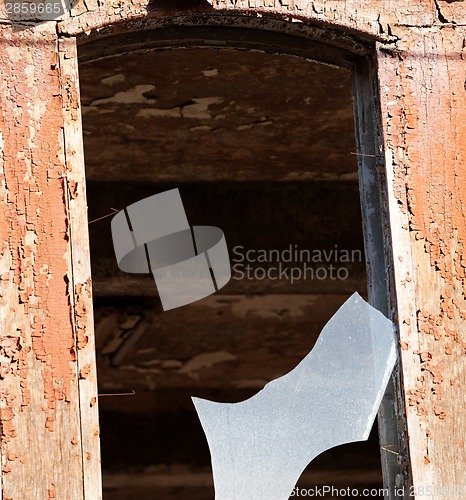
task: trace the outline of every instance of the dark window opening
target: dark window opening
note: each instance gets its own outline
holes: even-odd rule
[[[367,298],[367,288],[355,140],[351,72],[296,57],[242,49],[197,47],[148,50],[80,63],[80,73],[89,215],[91,221],[153,194],[178,186],[191,224],[219,226],[225,234],[233,267],[231,281],[219,293],[179,309],[163,312],[156,297],[156,286],[151,275],[129,275],[118,270],[113,252],[109,218],[90,224],[99,393],[136,393],[132,396],[100,397],[100,409],[105,500],[144,498],[189,500],[214,498],[208,447],[190,397],[197,396],[218,401],[241,401],[253,395],[267,382],[290,371],[308,353],[325,323],[354,290]],[[298,486],[333,485],[337,487],[376,488],[382,485],[378,440],[375,428],[368,443],[356,443],[329,450],[312,462],[299,481]],[[259,261],[266,255],[278,257]]]

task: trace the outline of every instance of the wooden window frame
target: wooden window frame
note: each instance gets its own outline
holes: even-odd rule
[[[77,44],[124,32],[147,32],[153,27],[161,31],[183,27],[218,27],[226,23],[251,35],[255,29],[276,32],[272,37],[295,37],[288,49],[298,53],[305,42],[316,60],[353,67],[360,177],[370,301],[397,324],[400,346],[400,362],[379,414],[385,484],[405,486],[404,498],[422,498],[429,487],[437,498],[436,487],[463,487],[466,457],[463,452],[466,420],[465,318],[466,262],[466,186],[464,162],[466,146],[466,95],[464,91],[466,16],[462,3],[443,0],[406,0],[394,11],[393,3],[349,0],[301,2],[246,1],[219,0],[213,3],[182,0],[172,10],[162,1],[159,7],[127,1],[108,3],[78,2],[64,19],[42,23],[13,23],[0,11],[2,76],[1,83],[0,159],[2,219],[0,290],[2,319],[0,339],[1,498],[82,498],[101,499],[100,458],[88,234],[78,76]]]

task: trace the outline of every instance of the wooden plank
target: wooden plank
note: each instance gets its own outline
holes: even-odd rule
[[[218,183],[181,183],[173,185],[153,183],[140,183],[87,182],[90,220],[98,219],[111,211],[111,206],[121,209],[136,201],[173,187],[180,188],[189,220],[193,225],[203,220],[223,229],[228,246],[232,268],[232,279],[222,290],[220,294],[283,293],[349,293],[366,289],[365,267],[358,184],[354,183],[315,183],[311,182],[289,183],[226,182]],[[92,255],[93,288],[95,296],[156,296],[156,286],[152,275],[126,274],[117,268],[111,233],[111,217],[90,224]],[[266,219],[264,213],[270,214]]]
[[[91,277],[89,237],[87,219],[86,185],[82,136],[82,130],[76,39],[68,38],[59,41],[59,56],[63,102],[65,155],[67,170],[67,204],[69,212],[69,235],[71,247],[71,271],[70,296],[74,314],[73,318],[77,353],[77,362],[80,416],[81,420],[82,450],[84,469],[84,497],[94,500],[100,500],[102,493],[100,462],[99,417],[97,399],[97,378],[95,356],[95,343]]]
[[[393,281],[393,270],[391,250],[389,215],[384,199],[383,157],[381,149],[379,130],[380,124],[378,93],[374,84],[375,72],[373,61],[369,60],[357,66],[354,71],[355,110],[360,182],[361,204],[367,265],[367,280],[369,303],[395,322],[397,318],[395,305],[392,296],[390,285]],[[396,458],[405,452],[407,445],[404,431],[405,421],[403,410],[403,398],[399,378],[399,365],[397,365],[388,386],[378,413],[378,420],[381,460],[384,481],[384,485],[388,490],[387,498],[392,499],[396,498],[397,481],[406,474],[407,483],[409,471],[406,467],[402,470],[403,463]]]
[[[55,23],[46,23],[20,30],[2,24],[0,100],[0,141],[2,152],[0,156],[0,203],[3,211],[0,226],[0,321],[0,395],[2,500],[31,498],[100,499],[99,451],[97,429],[97,408],[90,406],[96,395],[94,354],[92,336],[92,316],[85,203],[79,113],[77,87],[76,58],[69,40],[60,55]]]
[[[99,385],[102,391],[127,392],[155,387],[159,390],[178,388],[215,388],[222,391],[241,388],[262,389],[266,383],[291,371],[310,352],[322,329],[349,295],[261,295],[247,296],[215,294],[184,307],[157,314],[155,301],[124,303],[126,307],[107,307],[102,311],[96,307],[96,318],[105,313],[117,316],[120,322],[111,330],[106,344],[99,354]],[[124,325],[137,320],[139,315],[144,317],[148,331],[127,353],[123,362],[118,363],[119,350],[128,342],[139,327],[128,330]],[[130,408],[135,409],[136,398],[132,398]]]
[[[348,266],[348,268],[341,268],[351,273],[347,279],[337,280],[312,278],[311,270],[307,272],[307,278],[296,280],[291,283],[290,279],[240,279],[242,275],[237,272],[225,288],[219,291],[219,295],[270,294],[286,294],[290,293],[301,294],[345,294],[349,296],[353,291],[366,292],[367,285],[365,273]],[[93,292],[95,297],[158,297],[155,281],[152,275],[143,275],[125,274],[121,271],[121,276],[106,277],[97,275],[93,280]],[[299,264],[296,268],[302,270],[304,265]],[[319,266],[314,269],[321,267],[329,272],[327,267]]]
[[[73,325],[70,320],[70,274],[71,248],[69,240],[69,215],[65,200],[66,166],[64,160],[62,127],[63,119],[57,39],[54,23],[49,23],[18,31],[3,25],[0,48],[1,88],[1,110],[0,125],[2,152],[0,157],[1,179],[0,294],[2,298],[0,340],[0,391],[3,500],[62,498],[74,499],[83,498],[80,414],[78,392],[76,350]]]
[[[171,471],[165,466],[165,471],[158,473],[132,474],[114,473],[108,474],[105,479],[105,486],[110,497],[112,490],[128,489],[131,494],[143,499],[145,495],[152,495],[155,488],[162,488],[213,487],[213,480],[211,472],[190,472],[188,468],[183,474],[183,466],[179,465],[181,472]],[[330,470],[308,471],[304,472],[299,481],[299,487],[309,489],[331,485],[335,488],[347,490],[349,484],[364,484],[380,488],[381,475],[379,470],[375,469],[351,470]],[[141,493],[135,493],[135,486],[140,489]]]
[[[403,379],[414,495],[420,499],[431,488],[434,499],[446,496],[445,490],[464,497],[464,471],[466,467],[466,454],[459,452],[465,446],[466,406],[464,391],[466,384],[466,366],[464,362],[466,340],[464,292],[466,288],[465,270],[466,224],[464,205],[466,198],[466,177],[464,163],[466,144],[466,98],[464,90],[464,42],[466,31],[463,27],[448,27],[428,31],[415,28],[400,28],[396,32],[400,39],[394,50],[379,45],[378,57],[381,103],[395,272],[395,284],[398,309]]]

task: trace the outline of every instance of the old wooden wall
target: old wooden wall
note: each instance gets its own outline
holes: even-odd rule
[[[284,19],[296,30],[308,23],[330,26],[327,42],[343,45],[338,32],[350,34],[375,50],[379,99],[373,100],[380,119],[378,139],[384,159],[381,180],[389,213],[392,268],[387,268],[387,276],[392,276],[393,311],[400,335],[402,398],[407,414],[404,440],[409,442],[412,479],[418,498],[423,497],[420,487],[433,489],[435,499],[443,497],[437,488],[461,486],[466,463],[464,449],[466,366],[465,290],[466,196],[465,144],[466,66],[464,59],[466,10],[462,1],[441,0],[363,1],[236,0],[158,2],[114,0],[107,2],[81,0],[63,20],[19,25],[8,19],[1,4],[0,86],[1,246],[0,414],[1,418],[1,490],[3,499],[43,498],[96,499],[100,496],[99,452],[91,298],[75,36],[91,34],[107,25],[134,18],[137,30],[145,27],[138,19],[178,14],[177,23],[192,23],[191,13],[216,14],[209,22],[224,23],[221,14],[254,21],[259,28],[263,19]]]

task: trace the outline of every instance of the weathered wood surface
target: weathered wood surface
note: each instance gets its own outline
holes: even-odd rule
[[[95,392],[88,264],[80,149],[75,54],[60,53],[54,22],[16,31],[2,21],[1,68],[1,205],[1,332],[0,385],[2,488],[3,500],[29,498],[84,498],[88,487],[90,499],[99,488],[97,440],[89,435],[95,431],[96,406],[91,407]],[[216,13],[226,12],[264,15],[255,24],[266,23],[267,14],[302,21],[307,19],[340,27],[366,40],[377,39],[381,101],[400,336],[413,483],[422,499],[421,487],[432,487],[435,499],[445,496],[435,488],[463,486],[466,461],[464,449],[466,365],[465,360],[465,262],[466,228],[464,206],[466,192],[464,163],[466,108],[464,48],[465,28],[452,25],[466,22],[463,2],[439,0],[397,2],[386,0],[300,2],[296,0],[234,1],[205,2],[205,11]],[[82,0],[73,9],[71,16],[58,23],[60,34],[79,34],[127,19],[165,15],[168,3],[110,1],[104,3]],[[176,2],[178,14],[201,9],[202,2]],[[2,3],[0,17],[6,20]]]
[[[466,143],[466,107],[464,45],[466,31],[459,27],[446,27],[440,30],[398,29],[395,33],[400,39],[393,51],[378,46],[379,76],[390,211],[404,389],[413,487],[419,498],[431,488],[434,498],[443,498],[450,487],[457,496],[464,496],[466,402],[466,304],[465,300],[466,280],[465,246],[466,242],[466,219],[465,215],[466,187],[465,155]]]
[[[74,314],[73,323],[76,334],[77,361],[81,428],[82,450],[84,465],[84,497],[91,499],[101,499],[100,448],[97,394],[97,379],[95,353],[93,305],[91,277],[89,237],[87,223],[86,183],[84,167],[84,156],[82,140],[82,129],[76,44],[75,39],[65,39],[59,40],[59,51],[64,118],[64,141],[67,176],[67,199],[69,218],[69,235],[71,246],[71,303]]]
[[[358,150],[360,194],[365,252],[367,264],[367,276],[366,285],[370,303],[388,317],[393,318],[393,304],[390,287],[393,280],[390,234],[389,215],[384,202],[385,197],[383,167],[383,158],[380,152],[380,121],[378,111],[379,106],[376,81],[377,75],[373,59],[359,65],[354,72],[354,83],[356,131]],[[402,469],[397,458],[406,449],[406,437],[404,431],[403,401],[399,378],[399,371],[397,366],[390,380],[378,412],[378,434],[380,446],[381,466],[384,479],[384,486],[389,489],[390,494],[386,495],[389,499],[396,498],[395,491]]]
[[[100,498],[100,466],[96,399],[95,358],[93,343],[89,256],[79,105],[77,89],[76,58],[70,40],[60,49],[54,22],[19,31],[13,30],[7,25],[2,25],[0,98],[1,190],[0,285],[1,307],[0,344],[1,498],[7,500],[61,498],[65,499]]]
[[[310,19],[343,27],[347,30],[356,31],[367,37],[390,38],[390,25],[403,24],[425,26],[433,24],[438,16],[435,0],[418,1],[414,0],[399,2],[392,0],[334,0],[330,1],[322,0],[315,1],[303,0],[219,0],[205,1],[201,0],[159,1],[136,0],[131,2],[120,0],[102,3],[96,0],[90,1],[79,0],[73,8],[70,18],[61,23],[60,29],[65,33],[76,35],[84,32],[89,33],[94,29],[120,22],[124,19],[138,19],[149,14],[156,17],[170,14],[201,13],[237,13],[255,17],[256,13],[290,19],[303,20]],[[454,12],[457,19],[461,17],[461,8],[448,6]],[[172,20],[170,26],[187,20]],[[441,4],[447,4],[445,0]]]

